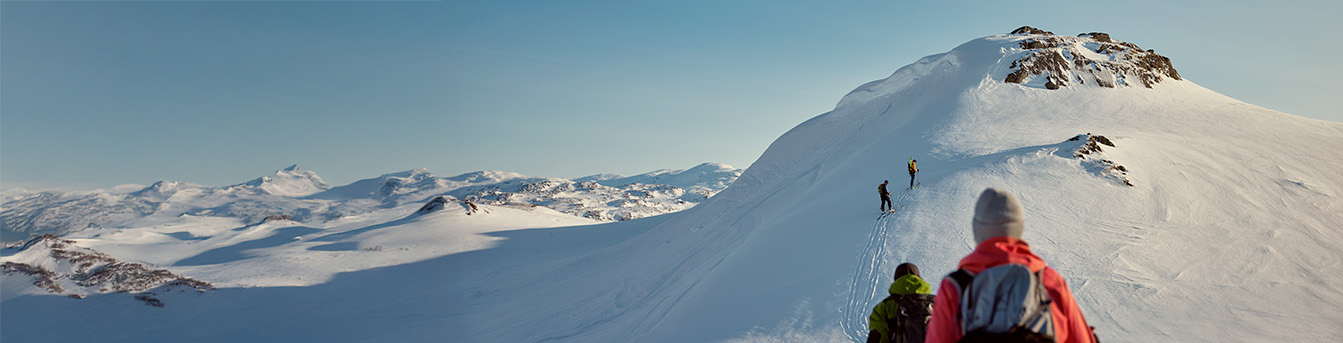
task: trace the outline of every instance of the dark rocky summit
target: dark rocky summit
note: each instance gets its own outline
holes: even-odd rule
[[[1058,89],[1069,85],[1090,83],[1107,88],[1123,87],[1139,85],[1148,88],[1167,79],[1182,80],[1169,58],[1158,54],[1153,50],[1144,50],[1135,44],[1114,40],[1107,33],[1094,32],[1081,34],[1076,37],[1059,36],[1049,32],[1023,25],[1010,34],[1030,36],[1019,43],[1020,48],[1027,52],[1026,56],[1013,61],[1010,68],[1014,71],[1005,77],[1004,82],[1021,84],[1032,78],[1043,77],[1043,87],[1049,89]],[[1106,55],[1108,58],[1093,58],[1095,54]]]

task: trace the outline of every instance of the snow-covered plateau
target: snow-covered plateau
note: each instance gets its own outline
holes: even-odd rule
[[[74,264],[50,260],[60,244],[163,270],[188,281],[125,294],[93,291],[79,283],[58,294],[34,285],[39,276],[7,272],[0,285],[0,340],[7,342],[136,341],[250,342],[305,341],[376,342],[862,342],[872,306],[884,297],[896,264],[914,262],[930,280],[951,272],[973,246],[970,225],[975,197],[987,186],[1001,187],[1017,194],[1026,210],[1025,241],[1065,278],[1090,324],[1104,342],[1343,342],[1343,173],[1343,125],[1264,109],[1218,94],[1180,76],[1169,59],[1100,33],[1062,36],[1023,27],[1013,33],[973,39],[947,52],[926,57],[844,95],[833,110],[803,122],[780,137],[724,190],[687,200],[697,187],[671,175],[524,181],[520,175],[492,172],[437,179],[412,171],[331,188],[294,169],[238,186],[215,188],[173,183],[158,183],[135,195],[34,195],[5,203],[6,224],[69,223],[60,239],[4,250],[3,262],[40,264],[77,273]],[[610,210],[599,221],[572,210],[593,204],[560,196],[615,182],[664,186],[620,191],[699,203],[622,221]],[[80,201],[118,208],[114,211],[63,209],[44,217],[24,201],[35,202]],[[890,179],[899,212],[879,218],[876,185]],[[918,187],[905,191],[907,158],[919,159]],[[712,193],[715,183],[687,177]],[[310,184],[266,186],[280,179]],[[182,289],[193,279],[213,286]]]
[[[515,173],[495,171],[474,172],[447,178],[434,176],[422,168],[357,181],[346,186],[330,187],[314,172],[292,166],[242,184],[223,187],[210,187],[181,182],[161,181],[134,192],[47,192],[7,195],[0,214],[4,227],[0,232],[5,241],[23,240],[41,234],[63,235],[81,231],[98,231],[104,228],[133,228],[169,224],[190,226],[189,217],[234,218],[245,224],[257,224],[267,220],[284,219],[314,225],[340,221],[344,218],[390,209],[413,203],[422,204],[440,195],[458,204],[468,201],[477,204],[519,207],[539,206],[599,221],[627,220],[683,210],[691,207],[724,189],[741,174],[741,170],[720,163],[705,163],[687,170],[660,170],[630,177],[602,174],[571,180],[556,178],[534,178]]]

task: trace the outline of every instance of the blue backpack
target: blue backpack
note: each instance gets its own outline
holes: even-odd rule
[[[965,343],[980,342],[1054,342],[1054,325],[1050,297],[1042,282],[1040,272],[1031,272],[1026,266],[1018,264],[1005,264],[986,269],[976,274],[961,269],[948,276],[960,296],[960,320],[963,337],[959,342]]]

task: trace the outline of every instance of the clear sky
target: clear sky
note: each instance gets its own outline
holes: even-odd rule
[[[1099,31],[1169,57],[1182,76],[1214,91],[1266,108],[1331,121],[1343,121],[1343,71],[1336,56],[1343,55],[1342,1],[1319,1],[678,1],[198,2],[0,2],[0,188],[88,188],[171,180],[218,186],[240,183],[294,164],[316,172],[333,185],[420,167],[444,177],[477,170],[506,170],[536,176],[573,178],[599,173],[636,174],[664,168],[685,169],[703,162],[722,162],[745,169],[774,139],[806,119],[830,110],[845,93],[925,56],[945,52],[967,41],[1028,25],[1065,35]],[[892,146],[892,159],[911,155]]]

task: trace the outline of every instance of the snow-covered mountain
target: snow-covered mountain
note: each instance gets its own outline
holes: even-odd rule
[[[266,176],[247,182],[242,185],[255,187],[268,194],[281,196],[300,197],[324,191],[330,188],[315,172],[300,169],[296,164],[287,168],[277,171],[274,176]]]
[[[19,197],[4,203],[0,216],[4,223],[3,240],[12,241],[47,233],[61,235],[89,228],[107,227],[116,228],[133,227],[180,216],[240,218],[243,223],[258,223],[268,218],[282,218],[307,223],[320,223],[412,203],[421,203],[441,194],[497,205],[546,206],[572,215],[604,221],[634,219],[687,209],[727,187],[742,171],[726,165],[707,163],[685,171],[662,170],[627,178],[616,176],[619,185],[605,186],[589,181],[574,181],[557,178],[534,178],[515,173],[495,171],[474,172],[452,177],[437,177],[423,169],[387,174],[334,188],[327,185],[316,173],[293,166],[278,171],[273,175],[226,187],[210,187],[182,182],[162,181],[131,193],[87,192],[42,192]],[[669,183],[657,183],[664,178]]]
[[[163,295],[164,308],[150,308],[122,294],[93,294],[81,300],[46,294],[7,275],[0,291],[0,338],[7,342],[100,340],[230,342],[235,341],[862,342],[869,310],[884,297],[895,265],[914,261],[929,280],[949,273],[972,247],[970,224],[975,197],[988,185],[1016,192],[1026,210],[1025,241],[1066,279],[1089,322],[1105,342],[1330,342],[1343,340],[1343,258],[1336,248],[1343,244],[1343,150],[1324,148],[1343,146],[1343,124],[1310,119],[1258,107],[1220,95],[1179,76],[1169,59],[1098,33],[1065,37],[1023,27],[1013,33],[973,39],[948,52],[929,56],[844,95],[834,110],[803,122],[777,139],[730,187],[690,209],[665,215],[602,224],[542,207],[480,202],[478,212],[440,210],[418,214],[426,199],[392,203],[384,210],[344,216],[320,225],[280,219],[253,224],[227,217],[176,219],[130,229],[91,229],[67,236],[74,244],[121,258],[168,266],[174,273],[213,283],[217,289],[202,295],[186,293]],[[904,185],[904,160],[891,154],[919,159],[919,186],[896,196],[897,213],[879,218],[876,185],[885,179]],[[466,209],[468,196],[489,199],[487,187],[445,196],[441,206]],[[532,184],[526,192],[548,192],[565,184]],[[384,182],[371,185],[345,194],[379,192]],[[620,179],[614,176],[597,176],[575,184]],[[406,174],[402,185],[425,182]],[[317,192],[306,199],[336,199]],[[21,253],[5,248],[6,261]]]
[[[632,184],[667,185],[684,189],[693,192],[700,192],[706,196],[710,196],[730,185],[743,171],[728,165],[717,163],[705,163],[687,170],[672,170],[666,169],[628,177],[612,174],[600,174],[579,178],[573,181],[578,182],[594,181],[609,187],[621,187]]]

